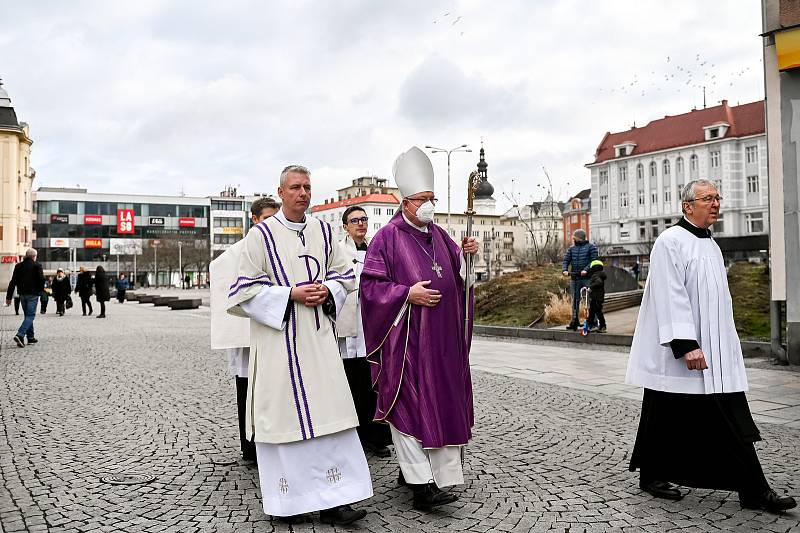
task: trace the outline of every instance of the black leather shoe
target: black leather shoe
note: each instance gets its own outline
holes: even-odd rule
[[[365,510],[355,510],[347,504],[330,509],[320,511],[320,521],[326,524],[333,525],[348,525],[365,517],[367,513]]]
[[[378,446],[369,442],[365,442],[363,445],[364,450],[373,454],[377,457],[382,458],[386,458],[391,456],[391,452],[388,447],[384,446]]]
[[[640,481],[639,485],[641,489],[655,497],[672,500],[676,501],[682,499],[683,496],[679,490],[669,483],[661,481],[653,481],[646,483]]]
[[[34,344],[38,343],[38,340],[35,338],[30,338],[27,340],[27,344]]]
[[[23,337],[19,336],[20,335],[15,335],[13,338],[18,347],[22,348],[25,346],[24,342]]]
[[[458,495],[440,490],[434,483],[429,483],[424,485],[418,485],[414,487],[413,509],[424,511],[429,511],[436,507],[454,502],[458,499]]]
[[[794,508],[797,504],[795,498],[788,496],[779,496],[773,489],[769,489],[759,495],[745,495],[741,493],[739,495],[741,507],[748,509],[763,509],[769,512],[776,513]]]
[[[297,514],[299,515],[294,515],[278,517],[278,520],[283,523],[291,525],[295,525],[309,521],[309,516],[306,514]]]

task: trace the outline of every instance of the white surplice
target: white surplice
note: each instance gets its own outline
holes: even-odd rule
[[[241,256],[238,283],[229,293],[229,312],[251,318],[251,361],[249,377],[247,419],[248,438],[255,440],[264,510],[268,515],[283,516],[330,508],[372,497],[372,486],[368,466],[355,429],[358,421],[338,350],[333,320],[323,312],[322,306],[308,307],[291,302],[289,296],[292,287],[320,281],[329,289],[338,311],[355,284],[352,266],[332,237],[331,225],[310,216],[302,223],[289,222],[281,209],[276,215],[258,224],[248,233]]]
[[[238,241],[211,262],[209,268],[211,285],[210,294],[210,312],[211,317],[210,326],[211,349],[226,349],[229,371],[232,376],[241,377],[248,377],[250,334],[249,319],[227,314],[228,302],[228,297],[237,280],[239,265],[239,260],[245,241]]]
[[[664,392],[699,394],[730,393],[748,390],[747,381],[740,343],[734,324],[732,304],[723,257],[719,248],[712,238],[699,238],[685,228],[673,226],[662,233],[655,242],[650,257],[650,268],[634,335],[627,372],[626,383]],[[705,355],[708,369],[701,371],[687,369],[684,358],[675,359],[669,343],[676,339],[696,340]]]
[[[366,357],[366,351],[359,299],[359,293],[358,286],[366,252],[362,250],[358,250],[352,238],[348,234],[339,244],[351,259],[356,283],[356,290],[348,294],[341,310],[337,315],[336,327],[339,340],[339,349],[343,359],[362,357]]]

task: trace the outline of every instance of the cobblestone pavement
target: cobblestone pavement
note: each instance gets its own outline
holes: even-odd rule
[[[290,527],[270,521],[261,510],[256,469],[235,461],[238,446],[233,387],[223,355],[208,349],[208,309],[180,313],[133,303],[110,304],[106,321],[72,315],[36,317],[39,345],[19,349],[9,342],[19,320],[2,308],[0,366],[0,533],[20,531],[107,532],[290,531]],[[791,531],[800,529],[800,512],[778,516],[740,509],[735,493],[694,490],[680,503],[657,500],[641,493],[626,466],[637,422],[639,405],[636,400],[478,371],[474,375],[477,419],[474,438],[466,459],[467,484],[459,489],[460,501],[428,515],[412,510],[410,492],[396,485],[397,468],[391,461],[370,457],[376,496],[361,505],[371,511],[359,528],[371,531],[553,531],[574,532],[651,531]],[[799,495],[800,432],[793,428],[761,423],[764,442],[757,445],[766,473],[777,489]],[[102,483],[99,477],[120,473],[153,474],[157,479],[146,485],[114,486]],[[294,531],[334,531],[331,527],[312,523],[294,527]]]

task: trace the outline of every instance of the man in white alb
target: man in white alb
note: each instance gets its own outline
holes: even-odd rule
[[[650,256],[650,267],[631,350],[626,382],[644,387],[640,424],[630,464],[630,471],[640,470],[640,487],[655,497],[677,500],[683,496],[672,484],[701,488],[738,491],[741,507],[779,512],[797,506],[793,497],[779,495],[771,489],[763,473],[753,443],[762,439],[751,415],[745,394],[748,387],[739,339],[735,327],[725,265],[720,249],[711,236],[710,228],[719,217],[721,199],[714,184],[706,179],[688,182],[681,194],[683,219],[657,237]]]
[[[339,525],[349,524],[364,517],[366,511],[352,509],[349,504],[371,497],[373,493],[368,465],[356,431],[358,421],[338,351],[334,320],[346,297],[356,286],[351,262],[333,239],[331,225],[305,214],[311,199],[310,173],[305,167],[294,165],[285,168],[281,174],[278,193],[283,203],[278,213],[255,226],[247,235],[239,264],[239,273],[229,298],[229,312],[251,318],[251,355],[247,404],[247,437],[255,440],[264,512],[290,523],[305,520],[304,514],[319,510],[321,522]]]
[[[237,284],[239,258],[245,241],[241,240],[232,245],[219,256],[210,263],[211,291],[210,295],[211,321],[211,348],[227,350],[229,370],[235,380],[241,453],[244,460],[256,462],[255,444],[246,438],[245,410],[247,393],[250,337],[250,327],[248,319],[232,315],[227,312],[229,294]],[[260,197],[251,204],[251,220],[254,225],[275,214],[281,205],[270,197]]]

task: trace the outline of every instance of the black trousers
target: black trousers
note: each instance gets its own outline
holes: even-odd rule
[[[90,299],[90,297],[82,297],[81,295],[80,300],[81,298],[81,303],[83,314],[86,315],[87,313],[87,306],[88,308],[88,312],[90,315],[93,311],[92,305]]]
[[[589,307],[589,314],[588,321],[591,328],[595,323],[599,321],[599,327],[602,328],[606,327],[605,317],[603,311],[603,302],[601,301],[590,298]]]
[[[246,440],[246,414],[247,400],[248,378],[240,377],[236,376],[235,380],[236,384],[237,400],[238,422],[239,426],[240,444],[242,456],[245,460],[256,461],[256,452],[254,442]]]
[[[641,418],[629,468],[632,472],[638,468],[642,482],[664,481],[690,487],[734,491],[748,495],[760,494],[769,488],[754,447],[754,442],[761,440],[759,432],[752,418],[744,392],[705,395],[673,393],[644,389]],[[701,451],[690,459],[685,455],[693,450]]]
[[[362,446],[384,447],[391,444],[391,434],[388,424],[373,422],[377,401],[377,395],[372,388],[370,364],[364,357],[343,359],[343,364],[359,421],[359,426],[357,430]]]
[[[104,316],[105,314],[105,303],[104,301],[100,301],[99,303],[100,307],[100,315]]]
[[[65,310],[65,300],[57,299],[56,298],[56,303],[57,313],[64,314]]]

